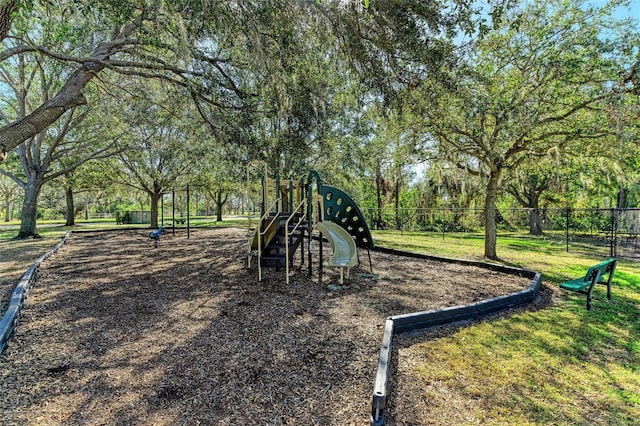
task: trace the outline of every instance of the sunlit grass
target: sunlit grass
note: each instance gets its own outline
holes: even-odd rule
[[[640,415],[640,319],[639,311],[640,297],[636,295],[617,294],[612,302],[600,302],[592,311],[585,311],[583,302],[562,304],[545,310],[520,314],[499,320],[486,322],[462,329],[449,336],[420,344],[418,348],[422,355],[422,362],[416,368],[424,381],[425,397],[441,411],[456,408],[447,406],[450,399],[443,397],[442,387],[459,398],[473,400],[484,409],[477,413],[477,420],[490,424],[525,424],[618,425],[635,424]]]
[[[560,282],[583,275],[588,267],[602,260],[602,256],[582,256],[571,250],[567,253],[565,244],[560,237],[546,236],[530,236],[526,234],[501,234],[497,242],[497,253],[503,264],[544,272],[545,281]],[[482,261],[488,261],[483,257],[484,249],[484,235],[477,233],[447,233],[444,237],[440,234],[415,232],[383,231],[373,231],[373,237],[376,245],[445,257]],[[620,272],[616,274],[617,280],[629,284],[634,279],[625,275],[637,263],[621,260],[618,267]]]
[[[415,368],[423,381],[424,394],[420,399],[428,400],[435,420],[439,413],[450,413],[460,409],[460,401],[466,401],[475,423],[514,425],[636,425],[640,416],[640,266],[638,262],[620,261],[614,278],[613,299],[607,302],[605,287],[596,289],[592,311],[585,310],[585,295],[558,290],[557,283],[584,275],[587,268],[601,260],[599,256],[580,256],[566,252],[563,244],[554,238],[515,236],[501,236],[497,249],[502,262],[542,272],[544,282],[552,287],[555,295],[553,304],[545,309],[523,313],[459,329],[446,337],[429,340],[416,346],[421,360]],[[374,236],[377,245],[449,257],[482,260],[483,236],[470,234],[459,236],[429,236],[418,233],[376,232]]]

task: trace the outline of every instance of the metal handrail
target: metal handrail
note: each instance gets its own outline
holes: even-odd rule
[[[286,284],[289,284],[289,233],[289,225],[290,221],[294,218],[296,213],[304,206],[306,211],[306,204],[307,201],[305,197],[294,210],[290,213],[290,217],[286,220],[285,225],[285,247],[286,279]],[[302,223],[306,216],[306,212],[299,218],[299,220],[291,231],[291,233],[295,232]]]
[[[262,216],[259,221],[258,226],[258,262],[259,278],[259,282],[261,282],[261,265],[262,247],[261,249],[262,238],[266,233],[266,232],[271,226],[279,217],[280,209],[278,208],[274,217],[267,226],[263,232],[262,227],[263,222],[268,216],[271,210],[274,206],[278,206],[281,198],[277,198],[269,207]]]

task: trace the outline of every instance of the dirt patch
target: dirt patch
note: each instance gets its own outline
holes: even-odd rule
[[[0,241],[0,316],[4,314],[10,302],[11,296],[17,284],[29,267],[42,255],[47,252],[59,242],[60,238],[37,238],[39,239],[21,240],[4,240]]]
[[[189,424],[248,425],[253,424],[368,425],[371,398],[384,322],[386,316],[469,303],[529,288],[530,280],[480,268],[371,253],[377,279],[370,278],[366,252],[361,253],[362,266],[354,269],[343,290],[329,291],[326,285],[338,283],[339,270],[325,269],[322,285],[304,269],[293,274],[287,286],[283,271],[265,269],[263,283],[257,283],[257,270],[246,268],[245,246],[247,239],[244,229],[201,230],[193,230],[190,236],[165,234],[156,250],[145,231],[73,234],[59,251],[43,263],[18,330],[0,361],[1,424],[143,424],[164,425]],[[330,256],[328,243],[324,245],[326,259]]]

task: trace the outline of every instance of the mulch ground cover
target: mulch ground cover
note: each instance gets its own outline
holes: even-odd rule
[[[353,269],[340,290],[328,290],[328,286],[339,282],[339,270],[326,268],[320,284],[318,275],[308,276],[306,269],[295,269],[287,286],[283,270],[264,269],[263,281],[258,283],[256,267],[246,268],[246,229],[195,229],[188,240],[185,234],[165,234],[156,249],[145,231],[74,233],[60,250],[42,264],[16,335],[0,359],[0,425],[37,425],[367,425],[384,321],[387,316],[469,303],[529,288],[530,280],[477,267],[415,259],[372,252],[375,279],[371,277],[366,251],[360,253],[362,265]],[[421,397],[394,401],[392,413],[415,412]],[[388,425],[414,424],[409,416],[395,414],[386,421]],[[404,372],[398,368],[393,382],[402,383]],[[324,260],[329,259],[330,244],[324,244]],[[419,382],[411,390],[419,393]],[[316,273],[317,252],[313,254]]]

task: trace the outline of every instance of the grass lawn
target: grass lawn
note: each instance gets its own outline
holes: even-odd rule
[[[451,401],[473,401],[472,406],[483,407],[474,414],[476,421],[488,424],[556,425],[631,425],[640,423],[640,262],[620,261],[615,275],[612,301],[606,301],[606,288],[600,285],[594,293],[593,310],[585,310],[585,295],[561,291],[556,285],[563,280],[583,276],[588,267],[603,259],[598,257],[580,257],[564,251],[565,247],[551,238],[500,235],[497,251],[504,263],[541,271],[544,282],[554,289],[554,301],[549,308],[527,312],[462,328],[446,337],[430,340],[417,345],[422,359],[415,368],[424,382],[425,398],[433,408],[433,412],[456,410]],[[374,232],[375,244],[444,256],[480,260],[483,250],[483,240],[479,235],[443,236],[386,232]]]

